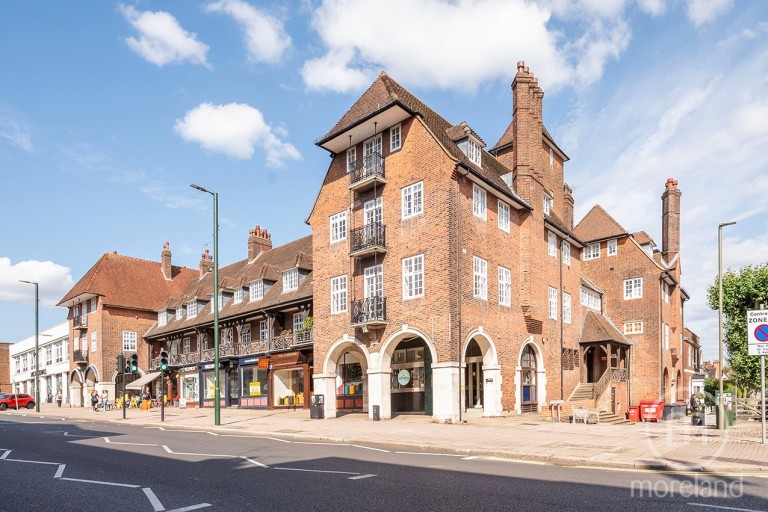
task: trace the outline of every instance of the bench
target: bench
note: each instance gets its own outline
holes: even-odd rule
[[[598,424],[599,422],[599,413],[595,411],[590,411],[585,407],[578,407],[574,407],[573,410],[572,423],[576,424],[575,423],[579,421],[583,421],[585,425],[591,423]]]

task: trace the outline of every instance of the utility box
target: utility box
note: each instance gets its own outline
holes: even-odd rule
[[[324,395],[310,395],[310,419],[324,419]]]
[[[380,421],[380,405],[373,405],[372,407],[373,421]]]

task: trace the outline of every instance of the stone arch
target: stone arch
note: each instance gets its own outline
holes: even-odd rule
[[[542,349],[538,344],[533,336],[530,336],[521,343],[516,362],[515,379],[515,412],[520,415],[523,411],[521,406],[522,398],[522,369],[521,362],[525,349],[530,346],[534,353],[536,365],[536,396],[539,413],[546,405],[546,387],[547,383],[546,368]]]
[[[360,363],[364,363],[363,372],[368,370],[370,358],[370,354],[365,344],[356,338],[350,338],[346,336],[335,341],[329,348],[324,359],[322,369],[323,373],[329,375],[333,374],[335,377],[336,367],[336,363],[342,354],[352,347],[354,347],[359,350],[365,355],[365,360]]]
[[[405,325],[399,329],[392,332],[382,344],[379,355],[380,368],[388,373],[391,369],[391,359],[398,344],[407,338],[412,337],[418,337],[424,340],[430,352],[432,363],[437,362],[437,353],[434,343],[422,330]]]
[[[498,351],[492,338],[481,326],[469,332],[465,340],[461,354],[461,373],[464,384],[464,392],[461,397],[463,409],[468,411],[472,401],[477,401],[478,397],[482,399],[482,416],[498,416],[502,414],[501,396],[502,376],[498,358]],[[475,361],[467,363],[467,351],[473,341],[478,345],[482,356],[482,362],[478,365]]]
[[[466,353],[467,347],[474,338],[478,343],[483,355],[483,365],[498,365],[498,353],[494,342],[490,335],[480,327],[472,330],[467,336],[463,344],[461,357],[463,363]]]
[[[370,367],[370,354],[365,344],[357,339],[346,336],[333,343],[326,354],[323,364],[323,374],[333,382],[333,397],[334,414],[364,411],[369,409],[368,371]],[[345,365],[344,371],[339,369],[343,359]]]
[[[69,375],[69,386],[70,390],[69,395],[70,405],[83,407],[85,403],[84,398],[84,389],[85,379],[81,369],[73,369]]]

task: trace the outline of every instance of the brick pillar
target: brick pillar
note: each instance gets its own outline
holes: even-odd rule
[[[574,204],[573,194],[571,187],[567,184],[563,183],[563,207],[564,207],[563,211],[564,215],[562,220],[565,222],[566,226],[569,230],[573,230]]]
[[[172,275],[171,252],[169,249],[169,242],[166,241],[163,250],[161,254],[161,270],[165,279],[170,280],[172,279]]]
[[[665,190],[661,197],[662,199],[662,255],[667,262],[671,261],[680,251],[680,202],[681,192],[677,187],[678,181],[670,177],[666,183]]]
[[[205,253],[201,255],[201,259],[199,267],[200,276],[201,278],[207,274],[211,269],[213,264],[212,257],[210,254],[208,249],[205,249]]]

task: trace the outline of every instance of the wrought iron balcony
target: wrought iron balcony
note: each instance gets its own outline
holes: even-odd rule
[[[87,328],[87,315],[81,315],[73,317],[73,327],[76,328]]]
[[[361,161],[356,162],[355,168],[350,171],[350,182],[349,189],[358,192],[364,191],[372,187],[376,184],[382,185],[386,183],[384,172],[384,159],[379,153],[374,153],[364,157]]]
[[[374,254],[387,253],[386,242],[386,230],[384,224],[377,222],[372,222],[362,227],[351,230],[350,237],[350,257],[362,257]]]
[[[81,350],[73,350],[73,359],[76,364],[81,365],[88,365],[89,361],[88,360],[88,353]]]
[[[353,301],[352,304],[351,323],[352,327],[378,327],[387,325],[386,316],[386,298],[378,296],[373,296],[361,300]]]

